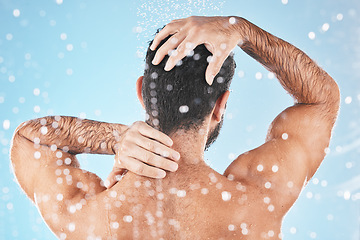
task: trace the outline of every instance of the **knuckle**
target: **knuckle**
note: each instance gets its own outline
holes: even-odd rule
[[[146,161],[146,163],[153,163],[154,162],[154,158],[151,154],[147,154],[145,155]]]
[[[135,122],[134,122],[132,126],[133,126],[134,129],[139,129],[137,128],[141,127],[141,121],[137,121]]]
[[[138,166],[135,166],[134,172],[141,175],[144,173],[144,166],[140,164],[136,165]]]
[[[122,152],[124,152],[128,151],[131,146],[131,144],[127,141],[123,141],[122,146],[121,144],[121,148]]]
[[[154,151],[155,149],[154,144],[152,142],[148,142],[147,145],[149,151]]]

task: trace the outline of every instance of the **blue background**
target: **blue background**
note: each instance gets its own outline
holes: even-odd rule
[[[285,218],[283,226],[284,239],[345,239],[358,240],[360,221],[360,127],[359,109],[360,101],[360,2],[356,0],[228,0],[224,1],[212,0],[124,1],[106,0],[102,1],[68,0],[44,1],[0,0],[0,239],[56,239],[43,222],[37,210],[26,197],[16,183],[9,164],[9,148],[12,135],[16,127],[23,121],[47,115],[71,115],[102,121],[130,124],[135,121],[144,119],[144,114],[135,94],[135,81],[143,72],[145,50],[155,31],[173,19],[196,15],[235,15],[242,16],[268,31],[288,41],[306,52],[338,82],[342,95],[341,112],[334,130],[329,153],[316,174]],[[269,125],[277,114],[292,104],[292,99],[263,67],[240,50],[235,49],[237,67],[223,129],[218,140],[206,154],[207,162],[219,172],[223,172],[236,156],[263,143]],[[109,156],[80,155],[79,159],[83,167],[105,178],[112,168],[113,158]]]

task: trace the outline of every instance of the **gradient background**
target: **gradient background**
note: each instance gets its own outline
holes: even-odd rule
[[[38,212],[15,182],[9,164],[9,148],[12,135],[16,127],[23,121],[47,115],[70,115],[102,121],[130,124],[135,121],[144,119],[144,114],[135,94],[135,80],[143,73],[145,50],[155,31],[171,20],[192,15],[235,15],[242,16],[268,31],[288,41],[306,52],[338,82],[342,95],[341,112],[335,128],[328,155],[314,177],[285,218],[283,228],[284,239],[343,239],[359,240],[360,216],[360,163],[359,159],[360,145],[360,81],[360,2],[356,0],[223,0],[118,1],[52,0],[48,1],[0,0],[0,239],[56,239],[43,222]],[[218,140],[206,154],[207,162],[219,172],[223,171],[238,154],[261,145],[264,141],[268,126],[277,114],[292,103],[292,99],[262,66],[236,48],[235,53],[237,68],[222,132]],[[112,156],[80,155],[80,160],[83,168],[92,171],[105,178],[111,169],[113,161]]]

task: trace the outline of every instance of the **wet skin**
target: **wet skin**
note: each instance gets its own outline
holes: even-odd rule
[[[153,49],[160,40],[171,34],[170,42],[157,50],[156,58],[159,62],[169,50],[178,49],[178,54],[170,56],[166,69],[170,69],[186,54],[185,47],[189,41],[198,44],[204,43],[212,53],[219,56],[210,63],[206,73],[206,81],[211,84],[223,61],[234,47],[238,46],[276,75],[280,83],[294,98],[295,104],[281,112],[271,124],[264,144],[237,157],[222,176],[204,163],[203,150],[209,135],[221,121],[229,93],[225,92],[216,102],[213,110],[198,131],[186,132],[179,130],[169,136],[165,136],[141,122],[128,126],[60,116],[31,120],[20,125],[15,132],[11,152],[11,161],[17,181],[27,195],[36,205],[51,230],[61,239],[175,239],[279,239],[282,219],[297,199],[302,189],[315,173],[325,156],[339,108],[339,90],[334,80],[302,51],[239,17],[191,17],[170,22],[155,38]],[[106,188],[99,177],[80,168],[76,155],[81,153],[114,154],[116,159]],[[137,83],[137,91],[141,104],[141,80],[141,76]],[[125,174],[120,181],[114,180],[117,174]],[[230,141],[236,141],[237,135]]]

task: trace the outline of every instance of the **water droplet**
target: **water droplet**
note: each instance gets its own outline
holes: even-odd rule
[[[229,20],[230,25],[231,24],[235,24],[236,23],[236,19],[234,17],[230,17]]]
[[[66,70],[66,74],[70,76],[73,74],[73,69],[69,68],[67,69]]]
[[[275,77],[274,73],[270,72],[269,72],[267,76],[269,80],[270,79],[273,79]]]
[[[200,59],[200,54],[195,54],[193,57],[195,61],[196,59],[196,61]]]
[[[40,159],[41,155],[42,154],[38,151],[34,152],[34,158],[36,159]]]
[[[330,26],[328,23],[324,23],[321,28],[323,32],[324,31],[325,32],[329,30]]]
[[[186,195],[186,191],[184,190],[178,190],[177,192],[177,196],[180,197],[185,197]]]
[[[157,72],[153,72],[152,74],[151,72],[151,78],[153,79],[157,79],[158,77],[158,73]],[[154,87],[151,87],[151,85],[150,83],[150,88],[152,88],[152,89],[155,88],[156,84]]]
[[[350,104],[352,101],[352,97],[351,96],[347,96],[345,99],[345,103],[348,104]]]
[[[13,16],[15,17],[19,17],[20,15],[20,10],[18,9],[14,9],[13,12]]]
[[[112,222],[111,224],[111,228],[116,229],[120,228],[119,227],[119,223],[117,222]]]
[[[316,36],[317,35],[313,32],[309,32],[308,35],[309,39],[314,40]]]
[[[264,187],[268,189],[271,188],[271,183],[270,182],[266,182],[264,186],[266,186]]]
[[[255,75],[255,77],[257,80],[261,80],[263,77],[263,76],[261,72],[257,72]]]
[[[231,225],[228,225],[228,230],[230,231],[234,231],[235,230],[235,226],[233,224],[229,224]]]
[[[337,13],[336,19],[339,21],[343,20],[343,14],[339,13],[338,15]]]
[[[70,165],[72,161],[70,158],[66,158],[65,160],[65,164],[68,165]]]
[[[222,193],[222,197],[223,201],[229,201],[231,198],[231,193],[226,191],[223,191]]]
[[[345,200],[349,200],[351,196],[351,195],[350,191],[345,191],[343,196]]]
[[[9,42],[10,41],[13,39],[13,35],[11,33],[7,33],[9,34],[6,34],[6,38]]]
[[[264,203],[269,204],[270,202],[270,198],[268,197],[264,197]]]
[[[287,133],[283,133],[282,135],[282,139],[285,140],[289,139],[288,138],[288,134]]]
[[[268,211],[273,212],[274,211],[274,207],[271,203],[268,207]]]
[[[58,201],[62,201],[63,199],[63,195],[59,193],[60,194],[57,194],[56,198]]]
[[[123,217],[123,221],[125,222],[129,222],[128,223],[132,222],[133,218],[131,215],[126,215]]]
[[[4,120],[3,123],[3,128],[4,130],[8,130],[10,127],[10,120]]]
[[[65,33],[61,33],[60,36],[61,41],[62,40],[66,40],[67,38],[67,34]]]
[[[73,47],[74,48],[72,44],[67,44],[66,47],[67,51],[73,51]]]
[[[224,82],[224,78],[222,77],[218,77],[217,80],[218,83],[223,83]]]
[[[189,111],[189,107],[187,105],[183,105],[179,107],[180,114],[181,113],[187,113]]]
[[[12,204],[11,202],[6,205],[6,206],[8,210],[12,210],[13,208],[13,202]]]
[[[313,193],[311,192],[307,192],[306,195],[307,198],[310,199],[313,197]]]
[[[12,83],[15,82],[15,77],[16,76],[10,75],[8,79],[10,80],[8,81]]]
[[[209,190],[206,188],[202,188],[201,191],[201,193],[205,195],[208,194]]]
[[[257,171],[259,171],[259,172],[263,171],[264,168],[262,164],[259,164],[257,167]]]
[[[272,167],[272,171],[275,173],[276,172],[278,172],[279,168],[277,165],[273,165]]]
[[[313,178],[312,182],[315,186],[316,185],[319,183],[319,179],[317,178]]]

